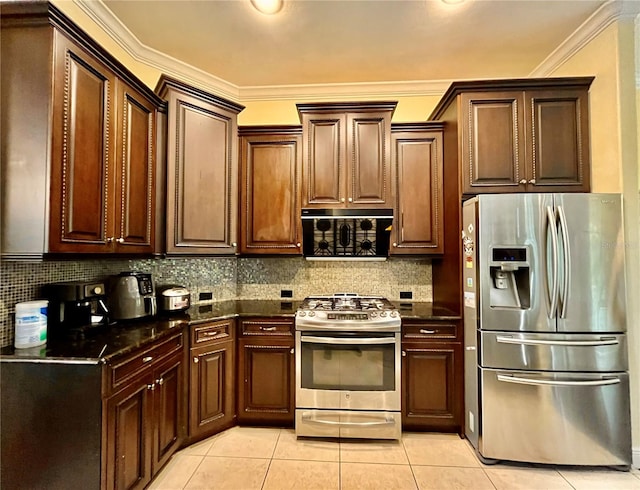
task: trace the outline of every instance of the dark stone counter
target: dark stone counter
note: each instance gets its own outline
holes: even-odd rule
[[[229,301],[195,305],[185,312],[171,315],[159,315],[154,318],[127,321],[100,328],[83,335],[77,335],[60,338],[50,335],[46,345],[28,349],[16,349],[11,346],[0,349],[0,360],[4,362],[24,360],[46,362],[77,362],[91,364],[106,362],[115,357],[126,354],[146,344],[151,343],[186,326],[235,317],[294,317],[300,301],[245,300],[247,301]],[[436,320],[459,320],[461,317],[450,310],[427,302],[399,302],[394,302],[403,319]]]
[[[100,362],[107,362],[114,357],[126,354],[146,344],[151,343],[188,325],[240,316],[289,316],[293,317],[300,302],[256,301],[229,301],[193,306],[186,312],[173,314],[159,314],[158,317],[119,322],[108,326],[98,327],[82,335],[78,334],[57,337],[49,331],[47,343],[43,346],[25,349],[15,349],[12,345],[0,349],[0,361],[6,362],[24,360],[46,362],[79,362],[89,364],[96,364]]]
[[[416,302],[392,301],[398,310],[402,319],[427,320],[460,320],[462,316],[445,307],[429,302]]]

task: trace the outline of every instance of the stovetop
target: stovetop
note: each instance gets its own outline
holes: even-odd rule
[[[300,305],[296,314],[296,329],[301,330],[369,330],[376,330],[399,331],[401,322],[399,313],[393,304],[384,297],[374,296],[361,296],[353,294],[340,293],[330,296],[313,296],[306,298]]]
[[[374,296],[366,296],[344,295],[337,294],[332,296],[314,296],[305,298],[299,308],[309,310],[354,311],[387,310],[391,310],[395,309],[394,305],[385,298]]]

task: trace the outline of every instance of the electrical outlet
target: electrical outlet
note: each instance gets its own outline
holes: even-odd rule
[[[409,291],[401,291],[400,294],[400,299],[412,299],[413,295],[413,293]]]
[[[281,297],[284,298],[291,298],[293,297],[293,293],[292,290],[284,289],[282,290],[281,291]]]
[[[213,293],[211,292],[200,292],[199,295],[199,301],[211,301],[213,298]]]

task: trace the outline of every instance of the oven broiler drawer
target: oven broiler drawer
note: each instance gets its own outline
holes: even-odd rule
[[[382,411],[352,411],[305,409],[296,409],[296,436],[307,437],[367,438],[380,439],[401,439],[401,417],[400,412]]]

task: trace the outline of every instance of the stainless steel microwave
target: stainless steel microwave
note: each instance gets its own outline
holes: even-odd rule
[[[385,260],[388,256],[393,213],[393,209],[302,209],[303,244],[303,254],[307,259],[320,260],[340,260],[351,259],[374,260]]]

